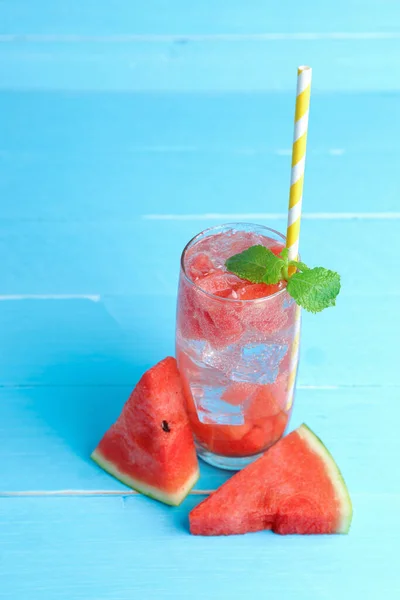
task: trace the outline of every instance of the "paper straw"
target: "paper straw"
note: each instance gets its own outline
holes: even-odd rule
[[[300,228],[305,165],[311,84],[312,70],[309,66],[299,66],[298,71],[295,116],[294,135],[293,139],[291,177],[286,245],[289,251],[289,259],[295,261],[298,257]],[[301,321],[301,308],[297,305],[295,314],[294,337],[291,350],[287,395],[286,410],[290,410],[293,402],[298,365]],[[289,272],[293,273],[295,269],[291,268]]]
[[[310,96],[312,69],[307,66],[301,66],[298,68],[294,131],[292,151],[292,160],[289,205],[287,229],[287,240],[286,244],[289,251],[289,260],[296,260],[298,255],[302,202],[307,139]]]
[[[285,408],[288,412],[291,409],[293,402],[296,380],[298,364],[301,327],[301,310],[300,306],[296,305],[295,312],[294,336],[291,348],[289,374],[287,388],[287,399]]]

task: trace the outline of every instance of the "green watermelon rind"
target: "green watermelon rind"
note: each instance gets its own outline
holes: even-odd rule
[[[168,493],[134,478],[127,474],[122,472],[111,462],[106,459],[98,449],[95,449],[91,455],[92,460],[100,467],[108,473],[129,487],[142,494],[171,506],[179,506],[189,493],[198,480],[200,475],[198,466],[194,471],[191,477],[190,476],[184,485],[173,493]]]
[[[321,440],[306,424],[302,424],[297,430],[301,438],[308,444],[309,448],[317,454],[325,464],[326,471],[334,487],[339,506],[339,514],[337,526],[335,532],[345,534],[349,532],[353,514],[352,505],[349,493],[343,477],[336,463],[331,454]]]

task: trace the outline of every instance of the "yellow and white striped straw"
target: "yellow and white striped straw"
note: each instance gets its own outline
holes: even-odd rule
[[[301,216],[305,164],[309,111],[312,69],[307,66],[300,66],[298,70],[294,132],[292,152],[291,182],[290,186],[289,207],[287,229],[287,240],[286,244],[289,251],[289,260],[296,260],[298,256],[299,239]]]
[[[289,260],[297,260],[298,255],[304,178],[308,125],[312,69],[307,66],[300,66],[298,70],[295,119],[292,155],[291,180],[286,245],[289,251]],[[301,309],[297,304],[296,309],[294,331],[294,337],[291,350],[287,396],[286,410],[290,410],[293,402],[298,363],[301,322]]]

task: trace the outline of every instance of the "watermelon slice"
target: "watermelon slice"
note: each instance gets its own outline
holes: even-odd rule
[[[348,533],[352,517],[352,505],[345,483],[338,468],[323,442],[304,424],[274,445],[260,458],[235,475],[190,512],[190,532],[196,535],[221,535],[240,534],[262,530],[271,530],[280,534],[303,534]]]
[[[182,386],[175,358],[167,357],[144,374],[128,399],[118,419],[105,434],[91,456],[94,461],[106,471],[127,485],[144,494],[170,505],[179,505],[199,478],[198,464],[193,439],[184,405]]]

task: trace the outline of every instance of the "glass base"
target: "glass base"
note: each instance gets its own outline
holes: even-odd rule
[[[219,455],[205,449],[197,443],[195,443],[198,456],[205,462],[215,467],[222,469],[235,471],[240,470],[253,462],[263,455],[264,452],[245,457],[231,457]]]

